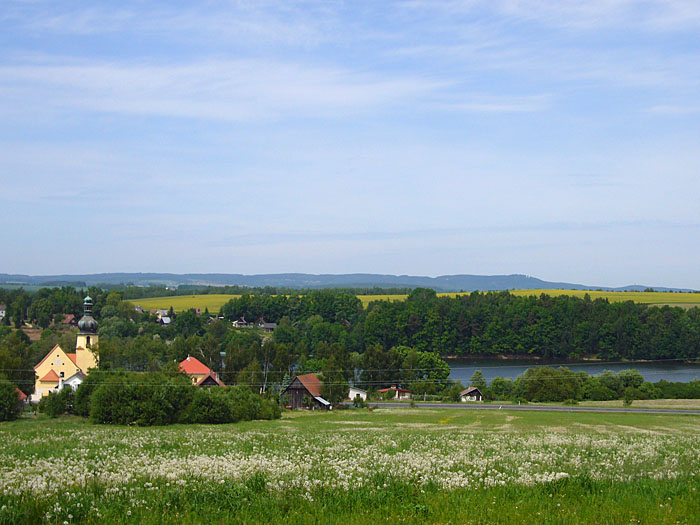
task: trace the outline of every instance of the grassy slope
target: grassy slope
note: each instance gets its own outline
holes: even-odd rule
[[[265,476],[255,475],[243,480],[198,481],[196,477],[181,485],[152,478],[132,480],[115,491],[94,482],[84,488],[70,487],[51,497],[0,495],[0,523],[73,522],[192,523],[231,522],[264,523],[462,523],[700,523],[700,480],[692,474],[683,474],[675,479],[651,480],[644,477],[626,482],[592,479],[585,475],[531,485],[478,486],[446,490],[430,484],[421,486],[368,471],[369,482],[357,489],[343,490],[329,486],[303,491],[292,489],[280,492],[268,488]],[[264,447],[284,446],[285,435],[305,440],[324,438],[332,447],[335,440],[351,440],[360,451],[376,431],[399,440],[408,435],[419,441],[434,436],[480,437],[496,443],[519,436],[534,440],[533,454],[547,454],[549,437],[570,433],[605,445],[612,438],[621,436],[631,448],[650,436],[696,436],[700,428],[700,418],[689,416],[622,414],[539,414],[507,412],[475,413],[453,410],[402,409],[390,410],[286,413],[282,421],[242,423],[235,425],[156,428],[99,427],[71,417],[54,420],[28,418],[17,422],[0,424],[0,438],[6,444],[0,451],[4,466],[13,458],[37,463],[55,456],[69,458],[99,455],[102,445],[115,453],[134,446],[134,455],[144,451],[170,455],[173,463],[197,450],[212,455],[222,454],[233,448],[237,435],[261,434],[265,444],[249,445],[248,454],[260,454]],[[313,452],[323,457],[327,453],[321,447]]]
[[[543,293],[553,296],[568,295],[582,298],[587,293],[592,299],[601,298],[606,298],[612,302],[633,301],[639,303],[689,307],[700,306],[700,294],[655,292],[612,292],[569,290],[514,290],[509,293],[521,296],[538,296]],[[141,305],[145,310],[156,309],[166,309],[172,306],[177,312],[191,308],[199,308],[203,310],[208,307],[211,313],[217,313],[222,305],[231,299],[239,297],[238,295],[213,294],[209,295],[194,295],[152,298],[132,300],[134,304]],[[379,300],[404,301],[407,295],[371,295],[359,297],[365,307],[370,302]],[[440,296],[455,296],[460,294],[454,293],[441,293]]]

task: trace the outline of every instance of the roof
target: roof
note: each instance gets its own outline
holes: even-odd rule
[[[77,357],[76,353],[66,353],[66,354],[71,361],[77,366]]]
[[[367,391],[363,389],[354,386],[350,386],[350,390],[353,390],[362,392],[366,393]]]
[[[45,382],[59,382],[59,377],[53,369],[51,369],[45,376],[40,379],[40,381]]]
[[[78,378],[84,379],[86,376],[82,371],[78,370],[78,371],[66,379],[65,378],[64,382],[68,382],[69,381],[75,377],[80,377]]]
[[[27,399],[27,395],[23,392],[17,388],[15,388],[15,391],[17,394],[19,401],[23,401]],[[2,305],[0,305],[0,306],[4,306]]]
[[[464,390],[460,392],[460,396],[468,395],[469,394],[474,392],[478,392],[481,396],[481,394],[480,390],[476,387],[472,387],[474,386],[467,388]]]
[[[198,380],[195,386],[200,386],[204,384],[205,382],[207,383],[211,383],[212,381],[216,384],[220,386],[226,386],[222,381],[218,379],[217,375],[210,371],[206,376],[204,376]]]
[[[314,399],[321,403],[322,405],[326,406],[330,406],[330,402],[319,396],[314,396]]]
[[[316,397],[320,396],[320,392],[322,384],[316,375],[312,373],[302,375],[296,377],[308,391],[312,396]]]
[[[411,391],[407,389],[399,388],[395,387],[397,386],[391,386],[393,387],[376,390],[378,391],[376,392],[383,393],[390,391],[393,391],[411,393]]]
[[[179,368],[185,373],[191,375],[195,375],[203,374],[207,375],[213,372],[209,368],[194,357],[188,355],[186,359],[179,364]]]
[[[166,316],[161,317],[162,324],[170,324],[171,322],[171,321],[170,317]]]

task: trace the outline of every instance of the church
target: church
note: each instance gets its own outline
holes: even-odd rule
[[[38,402],[44,396],[51,392],[57,392],[66,386],[76,389],[80,385],[90,369],[97,368],[97,362],[94,352],[98,344],[98,337],[97,332],[98,324],[92,315],[93,300],[87,295],[83,302],[84,314],[78,323],[79,332],[76,343],[75,353],[68,353],[58,345],[54,346],[34,368],[36,379],[34,392],[31,397],[31,402]]]

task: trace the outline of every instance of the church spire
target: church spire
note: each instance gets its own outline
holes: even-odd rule
[[[81,333],[86,334],[97,334],[98,322],[93,318],[92,313],[93,302],[91,296],[86,296],[83,303],[84,311],[84,315],[80,320],[78,324]]]

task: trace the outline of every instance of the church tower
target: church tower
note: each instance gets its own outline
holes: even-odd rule
[[[84,300],[84,314],[78,323],[79,331],[76,344],[76,364],[86,375],[90,368],[97,368],[97,361],[93,350],[98,346],[98,333],[97,335],[98,324],[92,315],[93,300],[87,295]]]

